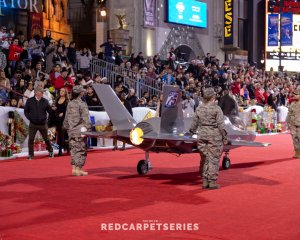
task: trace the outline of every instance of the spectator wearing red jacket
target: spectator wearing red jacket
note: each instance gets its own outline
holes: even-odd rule
[[[54,84],[55,89],[58,90],[59,90],[64,87],[68,90],[69,94],[72,90],[72,89],[74,86],[75,85],[71,77],[69,76],[68,75],[68,69],[64,67],[63,69],[62,67],[61,75],[56,78]]]
[[[61,74],[61,68],[60,64],[56,64],[53,68],[53,69],[50,74],[49,77],[51,85],[54,85],[56,80]]]
[[[265,104],[266,103],[269,96],[268,89],[269,88],[265,88],[263,94],[265,100]]]
[[[260,105],[264,105],[265,103],[265,98],[263,94],[263,92],[261,88],[261,85],[259,84],[256,85],[255,94],[255,98],[258,104]]]
[[[19,40],[17,39],[19,38],[14,38],[12,43],[9,48],[9,52],[8,57],[9,65],[11,69],[11,76],[14,72],[16,67],[16,65],[20,58],[20,54],[23,52],[23,48],[18,45]]]
[[[296,101],[293,94],[292,93],[291,91],[288,96],[288,103],[289,105],[294,102]]]
[[[241,94],[240,93],[241,86],[240,84],[240,80],[239,78],[237,79],[232,83],[231,88],[232,94],[237,95]]]

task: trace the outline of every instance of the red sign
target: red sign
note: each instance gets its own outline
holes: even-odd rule
[[[294,0],[267,0],[268,2],[268,12],[275,13],[284,13],[286,12],[298,14],[300,13],[300,3],[299,1],[295,2]]]

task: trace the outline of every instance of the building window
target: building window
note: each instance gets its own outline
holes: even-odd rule
[[[244,50],[248,50],[248,19],[238,19],[238,46],[239,48]]]
[[[248,50],[248,0],[239,0],[238,5],[239,3],[238,12],[238,46],[239,48],[244,50]]]

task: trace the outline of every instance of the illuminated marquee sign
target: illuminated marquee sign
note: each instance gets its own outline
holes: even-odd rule
[[[274,13],[285,12],[300,14],[300,1],[290,0],[283,0],[282,2],[282,6],[280,10],[280,6],[281,2],[280,0],[268,0],[268,12]]]
[[[38,13],[40,12],[39,9],[40,5],[38,2],[38,0],[0,0],[0,15],[2,12],[3,8],[20,9],[25,10],[29,10],[30,12],[34,12]]]
[[[275,70],[277,70],[279,65],[283,66],[284,70],[291,71],[300,72],[300,67],[299,63],[300,57],[300,14],[294,14],[297,9],[296,5],[300,7],[300,2],[283,1],[284,6],[292,5],[289,9],[294,9],[295,11],[291,11],[287,12],[286,9],[280,13],[276,13],[278,5],[269,5],[265,8],[267,9],[266,16],[266,25],[265,54],[265,66],[267,71],[269,71],[271,67]],[[267,0],[267,5],[271,1]]]
[[[224,45],[233,45],[234,41],[233,34],[233,0],[224,0]]]

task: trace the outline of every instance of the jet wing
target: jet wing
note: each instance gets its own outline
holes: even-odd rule
[[[187,136],[183,134],[179,134],[161,133],[156,133],[150,132],[152,133],[148,133],[141,137],[144,139],[162,140],[179,141],[197,142],[197,136],[195,135],[191,136]]]
[[[167,140],[174,141],[178,141],[193,142],[197,142],[197,136],[195,135],[191,136],[187,136],[182,134],[177,134],[159,133],[147,133],[149,134],[145,134],[142,138],[144,139],[163,140],[169,141]],[[228,145],[235,146],[239,146],[258,147],[266,147],[270,145],[270,143],[266,143],[250,141],[240,140],[229,140],[228,143]]]
[[[88,137],[101,138],[112,138],[123,137],[128,138],[129,136],[129,131],[125,130],[116,131],[118,130],[114,131],[110,131],[100,132],[86,132],[82,134]]]
[[[84,132],[82,135],[89,137],[100,138],[111,138],[115,136],[116,136],[116,132],[115,131],[111,131],[107,132],[108,131],[104,132]]]
[[[272,144],[268,143],[258,142],[251,141],[239,140],[229,140],[228,143],[228,145],[235,146],[240,146],[257,147],[266,147]]]

